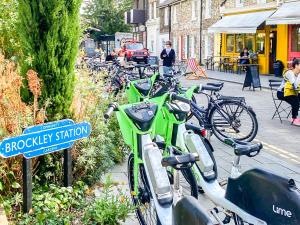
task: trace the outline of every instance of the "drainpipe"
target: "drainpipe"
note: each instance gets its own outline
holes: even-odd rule
[[[169,28],[168,26],[169,32],[169,38],[168,38],[170,41],[171,37],[171,5],[166,6],[169,7],[169,19],[168,17],[169,23]]]
[[[199,52],[199,61],[201,64],[202,60],[202,29],[203,21],[202,23],[203,15],[203,0],[200,0],[200,30],[199,37],[200,41]]]

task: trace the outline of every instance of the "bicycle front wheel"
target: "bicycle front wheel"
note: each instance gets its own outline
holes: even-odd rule
[[[138,178],[137,176],[138,184],[138,193],[135,193],[134,188],[134,155],[132,154],[131,153],[128,159],[128,175],[129,187],[133,203],[136,207],[136,214],[139,221],[141,225],[161,225],[161,223],[157,215],[153,199],[151,193],[150,189],[145,172],[143,164],[139,164],[138,169]]]
[[[209,120],[212,130],[214,134],[219,140],[223,142],[225,138],[231,138],[242,141],[252,141],[256,137],[258,129],[258,124],[256,116],[254,112],[248,107],[244,104],[240,102],[236,101],[225,101],[220,103],[212,109],[211,114],[210,112]]]

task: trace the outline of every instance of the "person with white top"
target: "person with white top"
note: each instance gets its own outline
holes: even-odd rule
[[[299,93],[300,89],[300,61],[297,59],[293,59],[292,65],[292,69],[289,70],[283,75],[284,79],[278,89],[277,94],[278,99],[283,100],[290,104],[292,108],[292,117],[291,121],[293,125],[300,126],[300,120],[298,117],[298,113],[300,106],[300,97]]]

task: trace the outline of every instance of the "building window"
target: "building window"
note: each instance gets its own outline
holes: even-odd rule
[[[206,19],[211,18],[211,15],[212,6],[211,2],[212,4],[211,0],[206,0],[205,5],[205,17]]]
[[[244,34],[238,34],[236,35],[235,36],[235,52],[238,53],[242,52],[244,48]]]
[[[149,18],[150,20],[153,19],[153,6],[152,8],[153,3],[150,3],[149,8]]]
[[[235,0],[236,2],[236,7],[242,7],[243,5],[244,0]]]
[[[254,51],[255,35],[253,34],[246,34],[245,36],[245,40],[244,45],[250,52],[254,52]]]
[[[197,10],[197,6],[196,1],[192,1],[191,8],[192,6],[192,17],[191,15],[192,19],[192,20],[196,20],[197,18],[196,19]]]
[[[227,34],[226,37],[226,51],[230,53],[233,52],[234,52],[234,34]]]
[[[184,58],[187,59],[190,57],[190,36],[188,35],[187,34],[184,38]]]
[[[173,8],[173,21],[175,25],[177,22],[177,9],[176,4]]]
[[[291,52],[300,52],[300,26],[292,26],[291,37]]]
[[[264,4],[268,1],[264,0],[257,0],[257,3],[260,4]]]
[[[155,20],[157,17],[157,9],[156,5],[157,7],[156,2],[154,2],[153,5],[153,16]]]
[[[169,12],[169,8],[167,6],[164,10],[164,25],[167,26],[169,25],[169,14],[168,16]]]
[[[264,54],[265,52],[265,40],[266,34],[264,33],[258,33],[256,37],[256,52],[259,54]]]
[[[193,59],[195,56],[195,36],[191,36],[190,39],[190,43],[191,51],[190,55]]]

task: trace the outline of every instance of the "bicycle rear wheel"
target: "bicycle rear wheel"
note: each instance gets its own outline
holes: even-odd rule
[[[248,107],[244,104],[238,101],[223,101],[213,108],[209,116],[209,122],[212,128],[213,133],[219,140],[224,141],[225,138],[232,138],[237,140],[246,141],[252,141],[256,137],[258,129],[258,124],[256,116],[254,112]]]
[[[130,192],[132,199],[133,203],[136,207],[136,215],[141,225],[161,225],[161,223],[157,215],[155,207],[151,193],[148,183],[144,168],[142,164],[139,164],[138,173],[138,193],[134,193],[134,155],[131,153],[128,159],[128,176]]]

